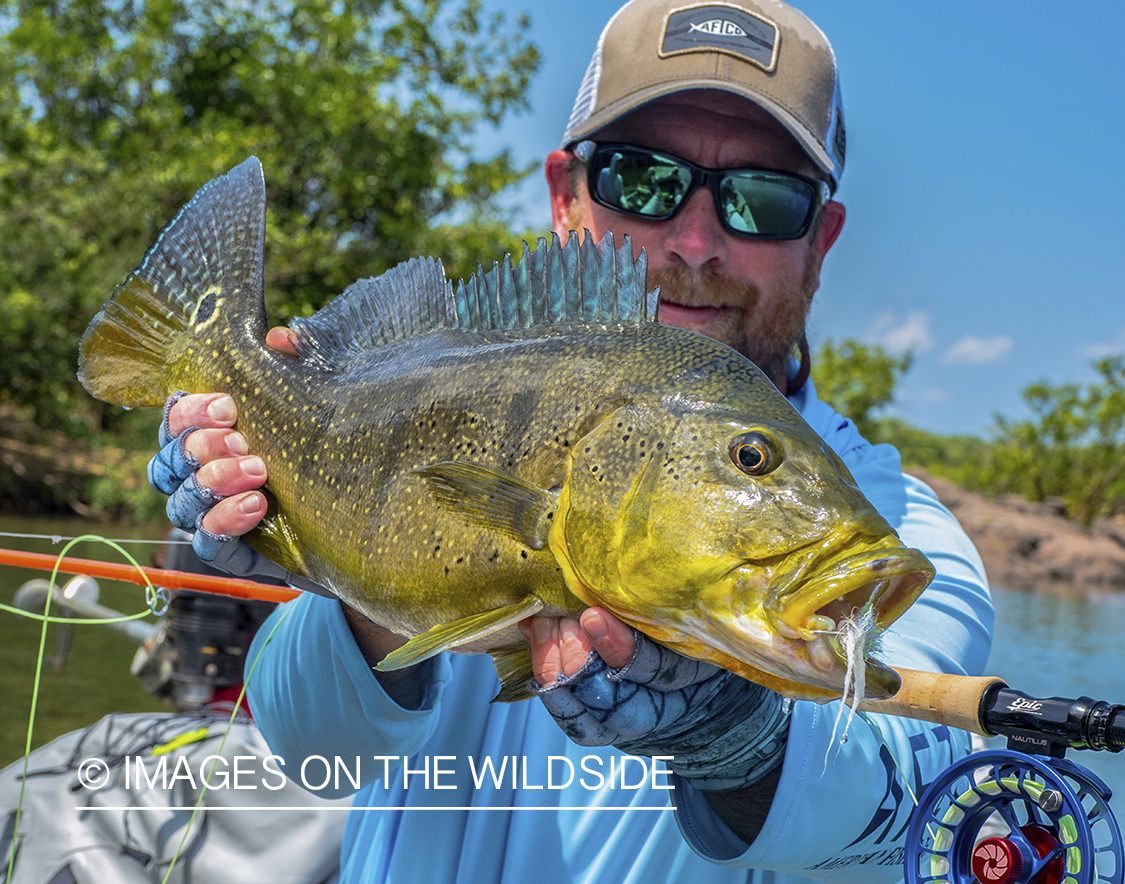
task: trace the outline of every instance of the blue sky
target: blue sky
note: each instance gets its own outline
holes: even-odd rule
[[[1012,419],[1026,415],[1019,392],[1033,381],[1084,383],[1093,380],[1092,358],[1125,349],[1125,251],[1119,179],[1125,152],[1124,3],[1096,0],[1066,7],[1033,0],[951,0],[941,3],[798,0],[795,4],[820,25],[834,45],[840,65],[848,133],[848,159],[839,195],[849,210],[845,229],[826,264],[810,324],[810,340],[853,338],[915,353],[914,367],[901,383],[894,414],[930,432],[987,434],[996,413]],[[581,0],[533,4],[525,0],[484,0],[484,8],[532,14],[532,37],[544,58],[531,89],[532,112],[513,118],[481,140],[482,146],[508,145],[522,161],[542,160],[556,145],[601,28],[617,6],[616,0]],[[547,225],[546,185],[538,173],[513,197],[527,225]]]

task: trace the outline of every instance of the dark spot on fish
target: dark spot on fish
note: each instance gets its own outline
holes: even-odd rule
[[[215,293],[210,293],[201,301],[196,316],[196,324],[203,324],[212,316],[217,300]]]
[[[525,559],[528,558],[528,554],[527,550],[522,550],[521,553],[521,558]]]
[[[462,564],[464,561],[464,557],[460,557],[456,559],[456,564]]]
[[[494,550],[493,554],[489,557],[489,561],[494,562],[498,559],[500,555],[499,550]]]
[[[625,434],[622,438],[622,442],[626,442],[629,440],[630,436],[629,434]]]
[[[657,450],[662,450],[664,446],[664,442],[658,442],[656,446]]]

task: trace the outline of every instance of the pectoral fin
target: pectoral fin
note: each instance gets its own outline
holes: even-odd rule
[[[553,513],[557,506],[557,500],[551,493],[514,475],[475,464],[453,461],[419,468],[415,471],[429,484],[430,492],[439,505],[482,527],[505,535],[534,549],[541,549],[546,545]]]
[[[489,634],[509,626],[536,613],[544,607],[543,601],[534,596],[530,596],[517,603],[493,610],[463,618],[452,623],[438,625],[415,637],[400,648],[387,655],[376,667],[379,671],[390,671],[419,663],[439,653],[479,639]]]

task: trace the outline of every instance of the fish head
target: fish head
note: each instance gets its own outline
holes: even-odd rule
[[[844,625],[864,624],[856,665],[862,660],[865,696],[880,699],[898,691],[898,674],[868,656],[872,639],[910,606],[934,576],[933,567],[920,551],[903,546],[892,527],[863,495],[843,461],[779,395],[783,408],[764,418],[742,410],[689,401],[623,405],[577,445],[549,539],[571,591],[589,605],[599,605],[652,638],[693,658],[710,661],[786,695],[823,701],[839,697],[846,690],[849,661]]]

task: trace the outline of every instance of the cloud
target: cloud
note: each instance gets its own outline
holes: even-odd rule
[[[967,335],[947,349],[942,357],[942,362],[951,365],[984,365],[1002,360],[1012,349],[1013,341],[1010,337],[1003,335],[981,337]]]
[[[1100,343],[1091,343],[1080,348],[1079,353],[1085,358],[1093,360],[1102,358],[1107,356],[1125,353],[1125,326],[1118,331],[1116,336],[1108,341]]]
[[[899,354],[910,352],[919,353],[931,350],[934,346],[934,340],[929,328],[929,315],[923,311],[913,311],[904,318],[894,313],[885,313],[876,319],[868,334],[868,339],[890,353]]]
[[[935,387],[928,387],[916,391],[912,393],[910,398],[916,403],[928,405],[945,405],[954,402],[954,397],[948,389]]]

